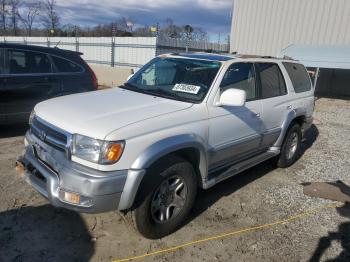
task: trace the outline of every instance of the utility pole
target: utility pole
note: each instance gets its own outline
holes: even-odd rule
[[[193,28],[189,25],[187,25],[185,26],[186,40],[186,53],[188,53],[189,49],[189,44],[192,32],[193,32]]]
[[[115,39],[117,27],[116,29],[116,23],[112,23],[112,31],[111,52],[111,67],[114,67],[115,65]]]

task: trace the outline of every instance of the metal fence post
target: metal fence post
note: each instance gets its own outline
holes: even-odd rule
[[[159,38],[160,37],[156,36],[156,41],[155,52],[155,56],[158,56],[160,54],[160,50],[159,45],[160,47]]]
[[[79,41],[77,36],[75,39],[75,46],[76,52],[79,52]]]
[[[188,53],[189,49],[189,39],[187,36],[186,43],[186,53]]]
[[[115,39],[116,38],[112,37],[111,48],[111,67],[114,67],[115,65]]]
[[[47,46],[50,47],[50,41],[48,37],[47,40]]]

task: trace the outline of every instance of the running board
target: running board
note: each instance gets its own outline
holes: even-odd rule
[[[277,155],[279,154],[279,150],[277,151],[268,151],[266,152],[251,158],[238,163],[233,165],[226,170],[222,173],[218,175],[211,178],[204,183],[203,188],[207,189],[215,185],[220,182],[240,173],[247,169],[248,169]]]

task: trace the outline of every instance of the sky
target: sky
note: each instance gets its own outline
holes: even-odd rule
[[[109,23],[121,17],[129,17],[134,21],[135,25],[146,25],[150,26],[156,24],[157,22],[162,23],[168,18],[173,19],[176,24],[183,25],[189,24],[196,27],[200,27],[207,31],[212,41],[217,41],[220,34],[220,39],[224,40],[230,32],[231,20],[231,12],[233,0],[74,0],[57,0],[57,4],[59,8],[61,17],[61,22],[65,24],[71,23],[83,26],[92,26],[101,23]]]

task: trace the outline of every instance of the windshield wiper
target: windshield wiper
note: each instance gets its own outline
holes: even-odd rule
[[[128,83],[123,83],[125,84],[121,86],[121,87],[127,90],[133,91],[145,94],[152,95],[154,96],[154,93],[143,89],[138,87],[138,86]]]
[[[139,88],[137,86],[126,82],[126,83],[123,84],[122,87],[126,87],[126,89],[131,90],[128,88],[137,89],[138,91]]]
[[[175,93],[170,93],[162,89],[158,89],[146,90],[139,87],[135,85],[128,83],[124,83],[121,87],[131,91],[133,91],[137,92],[154,96],[158,96],[174,100],[174,99],[177,100],[184,102],[188,102],[193,103],[198,102],[193,99],[191,99],[185,98]]]
[[[159,94],[165,97],[170,98],[175,98],[181,100],[184,98],[174,93],[170,93],[166,91],[165,91],[162,89],[157,89],[155,90],[157,95],[158,94]]]
[[[186,98],[181,96],[175,93],[170,93],[166,91],[165,91],[162,89],[157,89],[158,93],[162,96],[167,98],[174,99],[184,102],[193,103],[197,103],[198,101],[194,100],[196,99]]]

